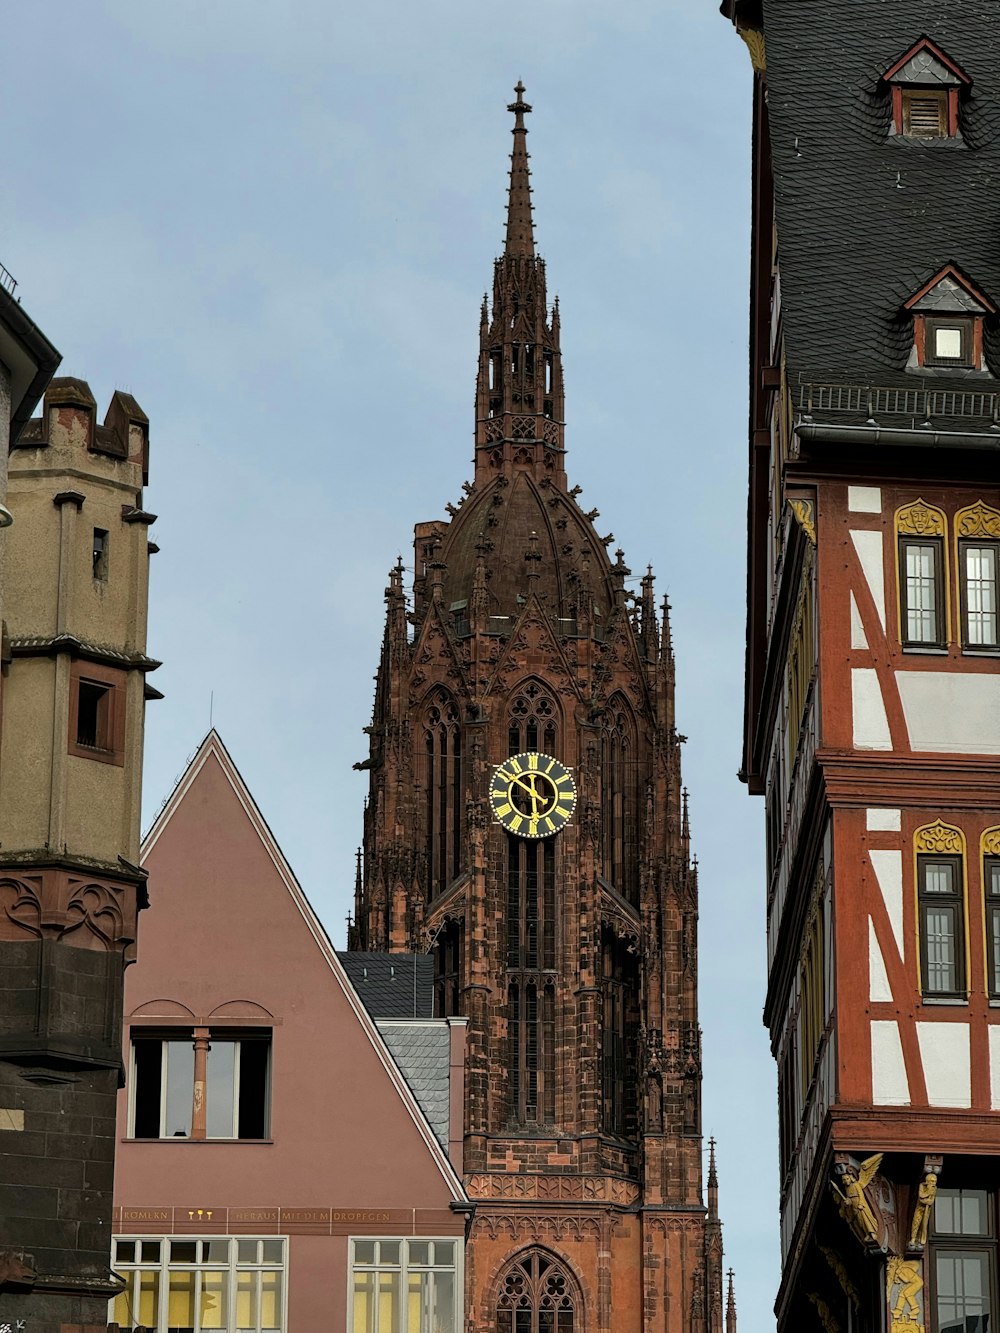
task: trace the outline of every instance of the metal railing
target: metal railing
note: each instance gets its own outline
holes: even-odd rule
[[[988,419],[1000,425],[1000,393],[977,390],[940,389],[921,387],[880,387],[868,385],[828,384],[810,384],[798,386],[797,408],[808,418],[815,413],[840,413],[862,414],[871,420],[877,420],[882,416],[904,416],[922,421],[938,418],[971,418]]]
[[[12,295],[17,287],[17,283],[12,274],[0,263],[0,285]]]

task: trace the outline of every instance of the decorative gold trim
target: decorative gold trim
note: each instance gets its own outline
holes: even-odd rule
[[[1000,856],[1000,825],[984,830],[981,836],[981,854],[984,856],[988,855],[993,856]]]
[[[919,498],[897,510],[894,519],[895,535],[895,550],[897,635],[900,643],[904,643],[903,592],[903,574],[900,564],[900,536],[941,536],[942,562],[942,584],[944,595],[944,644],[951,643],[952,609],[951,575],[948,543],[945,539],[947,531],[947,522],[944,512]]]
[[[939,821],[919,828],[914,835],[914,849],[918,854],[955,855],[964,855],[965,847],[965,838],[960,829]]]
[[[896,513],[896,530],[899,535],[925,536],[936,535],[944,536],[946,531],[946,521],[943,511],[926,503],[920,498],[908,505],[900,508]]]
[[[817,541],[814,514],[814,503],[810,500],[797,499],[788,501],[797,521],[814,547]]]
[[[745,43],[748,49],[754,71],[761,74],[766,73],[766,55],[764,34],[761,30],[756,28],[747,27],[737,29],[739,35]]]
[[[954,516],[956,538],[967,538],[984,537],[1000,541],[1000,510],[995,509],[978,500],[976,503],[958,511]]]

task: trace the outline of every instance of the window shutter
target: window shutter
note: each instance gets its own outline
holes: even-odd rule
[[[904,102],[906,116],[905,133],[918,137],[945,137],[947,134],[945,98],[936,93],[918,94],[913,92]]]

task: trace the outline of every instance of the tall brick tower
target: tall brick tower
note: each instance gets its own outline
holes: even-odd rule
[[[435,952],[438,1011],[469,1017],[464,1156],[468,1192],[478,1201],[467,1258],[466,1309],[471,1328],[502,1333],[722,1332],[722,1249],[713,1172],[708,1210],[702,1197],[701,1058],[697,1006],[697,897],[674,717],[674,667],[666,603],[658,617],[651,570],[631,593],[621,551],[613,559],[567,481],[559,312],[547,304],[544,263],[535,252],[522,85],[517,86],[505,248],[495,265],[492,305],[483,302],[476,400],[474,479],[446,520],[417,523],[412,604],[406,599],[402,561],[389,575],[385,634],[371,728],[370,785],[352,947]]]
[[[1000,195],[1000,25],[990,0],[805,3],[798,0],[728,0],[723,7],[745,38],[755,68],[749,485],[749,591],[744,778],[766,800],[769,981],[764,1009],[777,1064],[780,1131],[782,1281],[777,1300],[778,1328],[878,1333],[989,1333],[1000,1318],[1000,488],[996,462],[1000,439]]]
[[[146,673],[157,665],[145,652],[149,514],[141,506],[147,465],[148,422],[134,398],[116,392],[102,426],[88,385],[77,379],[55,379],[45,393],[43,414],[12,431],[7,503],[14,520],[4,536],[2,739],[0,751],[0,1131],[0,1305],[0,1324],[37,1333],[105,1328],[109,1297],[119,1288],[109,1269],[116,1096],[121,1078],[122,975],[145,896],[143,871],[138,868],[142,739]]]

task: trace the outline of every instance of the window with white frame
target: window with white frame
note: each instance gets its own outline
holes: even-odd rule
[[[112,1303],[108,1318],[124,1333],[150,1329],[155,1333],[208,1333],[209,1329],[231,1333],[286,1333],[287,1240],[283,1237],[180,1237],[158,1238],[121,1236],[113,1240],[112,1267],[126,1285]]]
[[[462,1325],[462,1296],[461,1243],[455,1239],[383,1239],[353,1238],[350,1243],[351,1276],[349,1319],[350,1333],[460,1333]]]
[[[1000,561],[1000,542],[977,540],[959,542],[960,574],[960,587],[963,623],[963,646],[970,649],[995,650],[1000,646],[1000,626],[998,622],[998,565]]]
[[[212,1034],[204,1043],[204,1121],[195,1113],[196,1057],[197,1040],[192,1033],[147,1036],[133,1033],[129,1134],[136,1138],[264,1139],[269,1135],[269,1087],[270,1033]]]

